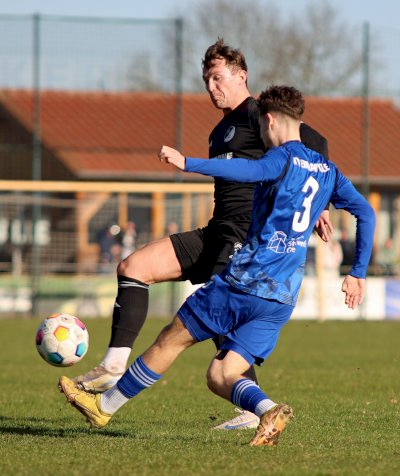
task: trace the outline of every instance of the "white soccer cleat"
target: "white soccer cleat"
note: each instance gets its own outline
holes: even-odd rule
[[[242,410],[238,408],[235,408],[235,411],[239,413],[239,415],[230,420],[227,421],[219,425],[214,427],[214,429],[221,430],[233,430],[252,429],[257,428],[259,424],[260,419],[254,414],[246,410]]]
[[[98,393],[102,393],[114,386],[122,376],[124,372],[118,373],[114,373],[107,370],[102,366],[97,366],[85,374],[76,377],[71,379],[74,384],[80,389],[94,394]]]

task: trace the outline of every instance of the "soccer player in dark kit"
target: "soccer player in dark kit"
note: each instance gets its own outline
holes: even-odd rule
[[[100,364],[89,372],[72,379],[79,387],[94,393],[102,393],[115,384],[124,373],[132,346],[146,319],[148,308],[148,291],[151,284],[168,281],[189,280],[194,284],[204,283],[223,270],[235,251],[240,248],[246,236],[251,217],[254,184],[216,178],[214,196],[215,205],[213,215],[206,227],[176,234],[151,242],[124,259],[117,267],[118,291],[114,306],[111,337],[108,350]],[[202,62],[204,83],[213,105],[223,111],[223,117],[210,134],[209,141],[209,158],[227,158],[242,157],[252,160],[258,160],[268,148],[263,123],[256,100],[250,95],[247,85],[247,66],[243,53],[225,44],[222,38],[208,48]],[[306,124],[300,123],[300,134],[302,142],[308,147],[328,157],[327,140]],[[243,411],[236,417],[215,428],[222,429],[255,428],[260,420],[251,413]],[[323,240],[328,241],[328,230],[332,230],[328,212],[323,212],[316,228]],[[249,378],[256,381],[255,370],[251,367],[248,373]]]

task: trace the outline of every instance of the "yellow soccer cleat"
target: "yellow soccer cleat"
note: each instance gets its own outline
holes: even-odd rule
[[[293,417],[293,411],[291,407],[285,404],[278,404],[270,410],[263,414],[260,419],[260,423],[254,437],[250,442],[250,446],[273,446],[277,445],[280,435],[286,426]]]
[[[100,408],[100,394],[95,395],[84,390],[79,389],[72,380],[65,376],[62,376],[59,381],[59,387],[62,393],[67,397],[67,401],[86,417],[91,426],[98,428],[102,428],[106,426],[112,415],[102,412]]]

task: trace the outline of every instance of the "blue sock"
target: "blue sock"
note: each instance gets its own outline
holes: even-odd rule
[[[268,398],[266,394],[262,391],[254,381],[246,378],[237,381],[233,386],[230,398],[231,402],[244,409],[256,414],[257,416],[261,416],[267,409],[272,407],[276,404]]]
[[[140,355],[133,364],[129,367],[121,378],[117,383],[117,386],[121,393],[127,398],[131,398],[135,396],[143,390],[149,387],[159,380],[163,376],[154,372],[145,365]]]

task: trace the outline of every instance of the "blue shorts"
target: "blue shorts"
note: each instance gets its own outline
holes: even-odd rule
[[[237,352],[250,364],[256,363],[260,365],[274,349],[281,329],[289,319],[293,311],[293,306],[247,294],[233,287],[220,276],[216,275],[206,284],[189,297],[179,310],[177,314],[195,340],[200,342],[219,335],[224,335],[225,339],[220,348]]]

